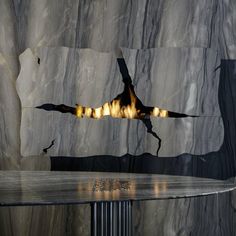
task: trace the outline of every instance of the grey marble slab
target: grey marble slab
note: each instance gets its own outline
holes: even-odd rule
[[[47,155],[54,156],[64,156],[85,157],[97,155],[110,155],[121,156],[128,153],[132,155],[140,155],[144,153],[150,153],[156,156],[159,145],[158,139],[151,134],[147,132],[147,128],[141,120],[133,119],[120,119],[109,117],[105,117],[101,119],[79,118],[70,114],[62,114],[58,112],[40,110],[33,108],[26,108],[22,110],[21,129],[21,154],[25,156],[42,155],[44,149],[50,146],[52,140],[55,140],[54,145],[48,150]],[[159,152],[159,156],[175,156],[182,153],[186,153],[202,154],[218,150],[222,144],[224,135],[222,119],[219,117],[183,118],[179,119],[167,118],[151,118],[151,123],[153,126],[153,131],[161,138],[161,146]]]
[[[14,157],[16,160],[19,156],[20,150],[19,136],[20,120],[20,103],[16,91],[15,85],[15,81],[17,77],[18,72],[18,61],[17,59],[18,51],[16,21],[14,7],[11,1],[3,0],[0,3],[0,158],[7,157]],[[16,161],[13,161],[11,166],[15,166]]]
[[[32,156],[28,157],[22,157],[20,161],[20,170],[27,171],[50,171],[51,169],[51,165],[50,158],[46,156]]]
[[[102,51],[110,51],[120,46],[131,48],[175,47],[209,47],[211,40],[213,23],[217,2],[213,0],[180,0],[176,1],[170,0],[138,0],[134,1],[118,0],[112,0],[108,1],[104,0],[74,0],[52,1],[22,0],[20,4],[15,1],[16,14],[18,17],[18,25],[21,51],[23,51],[27,48],[33,48],[39,46],[62,46],[84,48],[91,48]]]
[[[225,181],[192,177],[180,176],[141,174],[110,173],[96,172],[61,172],[39,171],[11,171],[5,172],[0,171],[0,206],[23,205],[77,204],[104,201],[137,200],[150,200],[182,198],[215,194],[231,191],[236,188],[235,179],[233,178]]]
[[[0,158],[0,169],[1,171],[16,170],[20,170],[20,162],[19,157],[13,156],[14,157],[9,157],[3,156],[1,157]]]
[[[18,170],[23,170],[27,171],[29,170],[33,171],[33,170],[37,171],[41,170],[48,171],[51,169],[50,157],[44,156],[39,156],[21,157],[20,155],[17,157],[1,157],[0,160],[0,169],[1,171]]]
[[[19,135],[20,125],[20,104],[18,96],[16,91],[15,84],[15,72],[11,69],[11,65],[4,55],[0,52],[0,157],[13,157],[18,158],[20,151],[20,139]]]
[[[62,47],[57,48],[38,48],[33,51],[28,49],[20,56],[21,70],[17,80],[17,90],[23,107],[34,107],[42,105],[46,103],[52,103],[57,105],[62,104],[73,106],[76,104],[89,107],[99,107],[115,98],[119,93],[123,92],[124,86],[115,55],[114,53],[100,53],[90,49],[73,49]]]
[[[22,103],[21,136],[21,155],[27,156],[41,155],[43,150],[55,139],[55,144],[47,153],[55,157],[59,155],[83,157],[95,155],[112,155],[121,156],[126,154],[139,155],[147,152],[157,156],[158,139],[148,132],[143,122],[136,120],[131,121],[115,119],[106,116],[103,120],[82,119],[78,120],[70,114],[63,115],[56,112],[38,110],[33,108],[47,103],[68,105],[73,106],[77,103],[83,106],[98,107],[110,101],[123,91],[124,86],[116,60],[115,53],[101,53],[88,49],[71,49],[64,47],[60,48],[37,48],[34,52],[28,48],[21,56],[21,70],[17,82],[17,90]],[[218,150],[222,144],[224,132],[221,118],[218,114],[218,102],[217,98],[218,80],[217,76],[211,79],[209,83],[203,84],[206,79],[203,72],[186,73],[184,81],[180,79],[185,70],[185,65],[178,72],[179,76],[174,78],[170,74],[168,79],[161,78],[160,82],[154,76],[151,88],[147,89],[145,94],[150,93],[154,98],[149,100],[155,104],[155,93],[166,91],[168,95],[173,94],[173,88],[180,86],[184,88],[189,87],[189,91],[183,94],[183,90],[177,90],[176,95],[179,99],[171,99],[173,106],[165,106],[181,113],[197,113],[197,108],[209,107],[209,113],[217,116],[208,117],[173,119],[163,119],[151,118],[155,131],[162,141],[162,145],[159,154],[161,156],[175,156],[182,153],[203,154]],[[189,58],[188,53],[193,54],[207,54],[204,50],[192,49],[156,49],[158,54],[160,50],[161,54],[168,54],[169,59],[175,56],[172,62],[174,68],[178,67],[175,62],[176,57],[183,54],[186,62]],[[199,79],[198,90],[204,90],[201,95],[197,90],[195,95],[191,89],[191,84],[197,83]],[[146,78],[144,75],[138,82],[143,85]],[[217,61],[216,53],[209,51],[213,58]],[[166,75],[166,68],[162,68],[160,75]],[[170,90],[167,85],[171,85],[171,80],[176,81]],[[164,62],[168,59],[161,55],[159,59]],[[200,132],[204,126],[212,128]],[[192,63],[197,63],[199,58],[195,55],[195,59]],[[147,57],[143,56],[141,60],[145,64]],[[123,50],[126,57],[129,50]],[[200,61],[198,69],[202,70]],[[144,104],[147,99],[142,97]],[[128,60],[128,66],[132,63]],[[132,75],[133,68],[130,69]],[[195,100],[191,96],[196,96]]]
[[[15,235],[20,236],[32,236],[30,235],[39,236],[63,236],[67,235],[74,236],[78,235],[87,236],[91,236],[90,227],[90,223],[91,217],[89,204],[83,204],[78,205],[62,205],[32,206],[0,207],[0,222],[1,236],[11,236]]]
[[[218,1],[218,6],[216,14],[216,24],[217,29],[216,34],[218,34],[218,39],[219,37],[218,45],[215,47],[218,47],[221,54],[221,57],[225,59],[236,59],[236,35],[235,31],[236,23],[236,14],[235,16],[236,2],[233,0],[221,0],[223,1]]]
[[[123,1],[127,8],[120,8],[125,14],[126,25],[122,24],[122,19],[116,19],[121,25],[118,35],[114,33],[114,39],[110,39],[112,28],[109,33],[106,25],[115,25],[106,21],[97,21],[93,19],[104,19],[98,17],[93,13],[98,12],[100,17],[102,10],[98,11],[100,1],[94,1],[89,8],[90,1],[44,1],[16,0],[12,1],[2,0],[0,4],[0,47],[6,60],[11,68],[17,73],[14,53],[17,45],[14,34],[18,31],[21,53],[29,46],[42,45],[81,47],[93,47],[97,49],[109,51],[113,47],[118,46],[144,48],[162,46],[213,46],[211,41],[217,41],[215,49],[220,50],[222,58],[236,58],[235,39],[235,4],[235,0],[203,1],[170,1]],[[134,203],[135,227],[135,235],[195,235],[221,236],[230,235],[235,235],[235,195],[225,194],[223,198],[217,195],[196,198],[168,200],[151,201],[139,203]],[[83,232],[85,216],[87,223],[90,219],[89,208],[82,209],[81,214],[77,208],[69,206],[31,207],[1,208],[0,221],[1,236],[18,235],[82,235],[90,235],[89,232]],[[206,175],[221,178],[235,174],[235,131],[234,127],[235,115],[234,77],[228,80],[229,75],[226,73],[221,96],[223,110],[225,114],[225,124],[227,128],[223,150],[206,156],[206,161],[202,161],[198,158],[189,155],[158,162],[156,167],[145,158],[142,163],[144,170],[166,172],[172,171],[181,174]],[[19,24],[18,30],[13,31],[15,17],[9,8],[14,1]],[[117,11],[113,1],[107,1],[106,5],[113,5],[115,10],[108,6],[107,14]],[[160,14],[152,14],[152,10],[157,12],[152,3],[157,4]],[[0,167],[5,169],[9,162],[5,158]],[[84,22],[76,20],[78,9]],[[219,32],[215,35],[211,34],[214,26]],[[12,158],[13,163],[18,166],[17,158]],[[9,98],[6,106],[11,106]],[[19,108],[12,107],[14,112]],[[142,19],[144,27],[140,27]],[[4,105],[7,99],[4,95]],[[105,24],[104,31],[101,25]],[[226,71],[231,70],[229,65]],[[8,130],[9,125],[3,128]],[[87,224],[85,228],[89,229],[89,225]],[[198,32],[203,32],[199,37]],[[148,6],[146,11],[144,5]],[[4,136],[1,142],[5,141]],[[0,133],[3,137],[5,133]],[[36,164],[38,168],[41,164]]]
[[[132,50],[125,48],[121,48],[132,79],[136,94],[146,106],[155,106],[172,111],[191,115],[214,116],[220,116],[220,112],[218,100],[218,94],[219,76],[220,70],[215,70],[220,64],[220,59],[218,54],[215,50],[199,48],[159,48],[144,50]]]
[[[93,0],[85,1],[73,0],[57,2],[55,1],[19,0],[9,1],[5,0],[1,2],[1,16],[3,16],[1,22],[7,22],[1,27],[11,26],[2,35],[4,38],[6,32],[12,36],[11,39],[18,38],[18,42],[21,53],[28,47],[33,48],[39,46],[61,46],[85,48],[92,48],[103,51],[109,51],[121,46],[131,48],[179,47],[213,47],[219,51],[224,59],[235,59],[236,53],[234,27],[236,22],[235,17],[234,10],[236,6],[234,0],[203,0],[199,1],[195,0],[187,0],[171,1],[173,0],[129,1],[121,0],[117,1]]]
[[[150,236],[163,235],[180,235],[187,236],[191,235],[224,236],[228,235],[232,236],[235,235],[235,209],[232,205],[233,192],[229,192],[222,194],[218,194],[193,198],[189,198],[169,200],[147,201],[133,202],[133,213],[134,235],[141,236],[146,235]]]
[[[4,55],[8,56],[8,58],[10,61],[12,56],[14,61],[15,60],[18,53],[17,34],[17,21],[15,15],[15,11],[14,6],[11,1],[5,0],[1,0],[0,5],[0,53],[4,54]]]
[[[218,151],[223,143],[224,137],[224,129],[223,122],[221,117],[205,117],[193,118],[189,117],[187,118],[165,119],[151,118],[151,122],[153,126],[153,131],[162,139],[161,143],[160,156],[166,157],[175,156],[185,153],[197,155],[202,155],[211,152]],[[153,138],[148,140],[149,145],[152,147],[156,147],[156,142]]]

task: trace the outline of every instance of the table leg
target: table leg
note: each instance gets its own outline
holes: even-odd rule
[[[115,202],[99,202],[91,203],[91,235],[94,236],[132,236],[132,202],[130,201],[119,201]]]

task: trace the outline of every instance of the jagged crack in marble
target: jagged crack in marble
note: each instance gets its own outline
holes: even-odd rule
[[[70,114],[64,114],[57,112],[49,112],[32,108],[24,108],[22,113],[21,134],[21,152],[23,156],[30,156],[43,154],[43,150],[51,144],[52,140],[56,140],[54,144],[51,148],[47,150],[47,154],[51,156],[68,156],[83,157],[99,155],[108,155],[121,156],[128,153],[134,155],[139,155],[145,153],[150,153],[156,155],[158,147],[158,141],[154,136],[147,132],[146,128],[141,120],[131,119],[118,119],[107,117],[100,119],[78,118]],[[163,141],[160,150],[160,156],[175,156],[186,152],[194,154],[203,154],[209,152],[218,150],[223,140],[223,125],[220,117],[209,117],[205,118],[193,118],[171,119],[152,118],[153,129]]]
[[[22,52],[27,48],[33,48],[39,46],[62,46],[84,48],[91,48],[102,51],[110,51],[120,46],[131,48],[180,47],[209,47],[211,41],[212,31],[212,23],[214,16],[217,2],[213,0],[180,0],[176,1],[170,0],[138,0],[134,1],[118,0],[102,0],[98,1],[92,0],[65,0],[61,1],[35,0],[22,0],[20,4],[15,1],[16,14],[18,17],[18,22],[20,46]]]
[[[29,48],[20,56],[21,70],[17,82],[17,90],[21,99],[22,107],[34,107],[42,105],[46,103],[63,104],[70,106],[75,106],[75,104],[90,107],[101,107],[105,102],[109,102],[116,97],[119,93],[123,92],[124,86],[115,55],[112,53],[100,53],[90,49],[71,49],[63,47],[59,48],[36,48],[34,54]]]
[[[20,106],[18,97],[16,92],[15,85],[15,81],[14,72],[10,68],[10,66],[3,54],[0,53],[0,157],[15,157],[15,158],[19,156],[20,148],[19,132],[20,128]]]
[[[122,48],[122,51],[132,79],[136,94],[145,106],[155,106],[172,111],[191,115],[220,116],[220,112],[218,100],[219,70],[215,70],[220,64],[220,60],[217,53],[213,50],[196,48],[159,48],[144,50],[133,50]]]

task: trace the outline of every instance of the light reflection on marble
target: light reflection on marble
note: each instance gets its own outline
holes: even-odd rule
[[[111,173],[93,172],[61,172],[39,171],[10,171],[6,172],[0,171],[0,206],[27,205],[74,204],[78,204],[102,201],[137,200],[171,199],[176,198],[181,198],[214,194],[231,191],[236,188],[236,184],[234,178],[225,181],[219,180],[191,177],[162,175],[140,174]],[[116,186],[113,186],[114,182]]]

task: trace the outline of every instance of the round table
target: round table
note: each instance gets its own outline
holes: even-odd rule
[[[47,171],[0,171],[0,206],[18,206],[49,205],[80,204],[91,203],[91,234],[95,236],[114,236],[118,235],[123,236],[127,236],[132,235],[132,201],[168,199],[194,197],[221,193],[231,191],[236,188],[235,177],[224,181],[220,180],[193,177],[149,174],[117,173],[105,172],[69,172]]]

